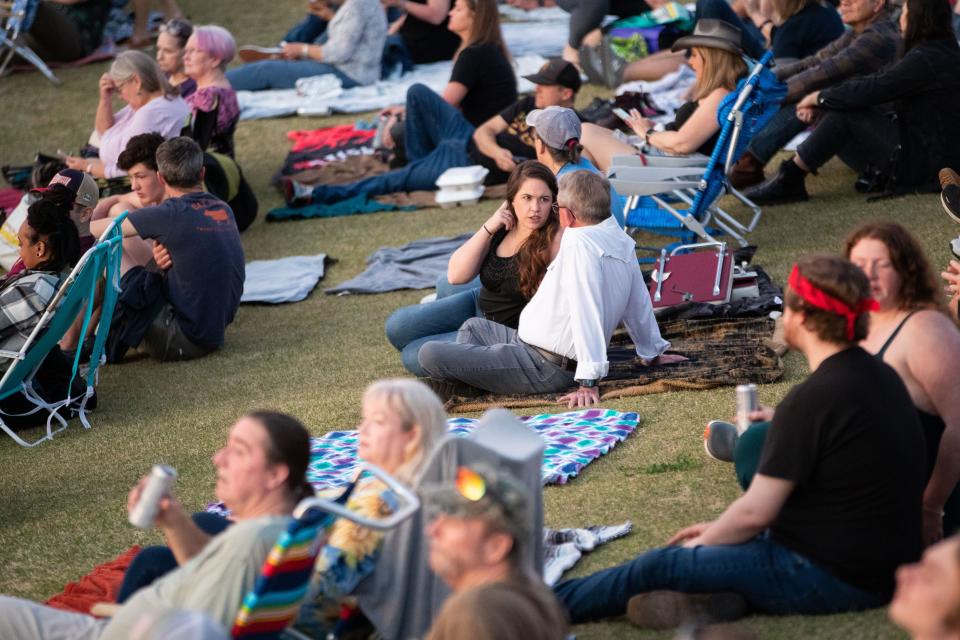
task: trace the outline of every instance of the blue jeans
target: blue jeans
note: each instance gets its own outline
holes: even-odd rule
[[[467,152],[467,144],[475,129],[460,113],[427,87],[421,84],[415,84],[408,89],[405,134],[408,164],[402,168],[356,182],[340,185],[319,185],[313,189],[313,201],[317,203],[330,203],[352,198],[361,194],[372,196],[390,193],[420,190],[434,190],[436,180],[446,170],[453,167],[470,166],[472,162]]]
[[[456,285],[450,284],[445,275],[438,277],[436,284],[436,294],[437,298],[444,298],[463,291],[478,289],[482,286],[479,276],[476,277],[468,283]]]
[[[227,70],[226,76],[235,90],[257,91],[271,89],[293,89],[298,79],[319,75],[332,74],[341,79],[342,86],[346,89],[358,86],[357,82],[334,66],[329,64],[310,60],[261,60]]]
[[[699,20],[707,18],[721,20],[735,26],[741,30],[741,44],[746,54],[755,60],[759,60],[766,49],[764,37],[751,20],[742,20],[733,10],[727,0],[698,0],[696,7],[696,19]]]
[[[431,302],[403,307],[392,313],[386,322],[385,329],[387,337],[391,344],[401,352],[402,363],[407,370],[421,378],[428,375],[419,364],[418,357],[421,346],[430,341],[455,342],[459,327],[467,320],[481,315],[477,303],[479,289],[475,288],[458,292]]]
[[[325,34],[328,24],[326,20],[317,16],[308,13],[303,20],[296,24],[284,37],[284,42],[297,43],[314,43]]]
[[[138,590],[149,585],[157,579],[177,568],[178,564],[171,549],[165,546],[150,546],[142,549],[133,559],[125,572],[123,581],[117,597],[117,602],[122,604]],[[192,520],[201,530],[210,535],[217,535],[233,523],[220,515],[204,512],[199,512],[192,515]]]
[[[674,546],[653,549],[624,564],[598,572],[590,576],[564,581],[554,587],[555,594],[568,611],[573,624],[625,614],[627,601],[635,595],[655,590],[670,590],[691,593],[735,592],[741,594],[756,611],[774,614],[822,614],[861,610],[880,606],[889,600],[884,594],[867,592],[843,582],[806,558],[772,541],[767,532],[747,542],[735,545],[700,546],[693,548]]]
[[[800,121],[796,116],[796,104],[788,104],[783,106],[764,127],[761,131],[756,134],[748,146],[748,151],[765,166],[779,150],[798,134],[806,129],[807,125]]]
[[[382,54],[381,69],[381,78],[388,79],[399,69],[399,74],[405,73],[413,69],[414,64],[410,55],[408,48],[400,34],[392,34],[387,36]]]

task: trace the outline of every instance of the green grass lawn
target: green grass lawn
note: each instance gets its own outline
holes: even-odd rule
[[[315,435],[357,424],[361,392],[373,379],[404,374],[397,354],[383,336],[383,322],[394,308],[416,302],[424,292],[401,292],[370,296],[328,297],[318,290],[304,302],[282,306],[243,306],[229,330],[225,349],[200,361],[160,365],[145,359],[104,369],[98,407],[89,433],[77,425],[34,450],[23,450],[5,437],[0,443],[0,593],[43,600],[132,544],[159,543],[159,536],[130,528],[125,519],[126,492],[157,461],[174,465],[181,473],[176,491],[188,509],[199,509],[213,497],[214,477],[210,460],[234,419],[251,408],[276,408],[299,416]],[[643,425],[630,439],[565,486],[545,489],[547,523],[553,527],[634,521],[634,533],[587,556],[572,573],[579,576],[617,563],[664,541],[681,526],[716,516],[739,493],[730,467],[705,456],[700,435],[707,420],[733,413],[734,390],[660,394],[605,404],[611,408],[640,412]],[[435,209],[272,224],[262,223],[262,214],[282,201],[267,185],[288,150],[286,131],[349,121],[339,117],[323,119],[282,119],[242,123],[237,133],[238,159],[261,201],[261,218],[242,236],[248,260],[324,252],[337,259],[322,286],[332,286],[361,272],[365,257],[378,247],[475,229],[497,205],[492,202],[454,210]],[[868,204],[852,190],[853,173],[834,163],[808,182],[813,200],[808,204],[769,208],[751,240],[760,247],[755,260],[782,283],[795,256],[809,251],[838,250],[846,231],[859,221],[886,216],[907,224],[921,239],[935,265],[946,264],[948,239],[956,232],[932,195]],[[0,79],[0,164],[27,164],[37,150],[76,149],[85,142],[93,123],[98,78],[106,64],[57,72],[64,85],[56,89],[37,73]],[[269,43],[279,39],[303,9],[298,0],[257,3],[247,0],[180,0],[196,23],[221,22],[233,30],[239,42]],[[817,617],[752,617],[744,623],[764,638],[901,638],[880,610],[863,614]],[[761,388],[761,401],[773,405],[806,374],[804,361],[790,354],[782,382]],[[578,626],[579,638],[670,637],[637,631],[623,621]]]

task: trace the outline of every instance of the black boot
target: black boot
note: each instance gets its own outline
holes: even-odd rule
[[[809,197],[805,187],[805,178],[807,174],[791,159],[783,161],[775,175],[761,184],[744,191],[744,195],[755,203],[761,205],[772,205],[793,202],[807,201]]]

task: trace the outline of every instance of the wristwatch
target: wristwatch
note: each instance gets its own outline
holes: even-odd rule
[[[598,379],[577,379],[575,380],[581,387],[588,388],[595,388],[598,384]]]

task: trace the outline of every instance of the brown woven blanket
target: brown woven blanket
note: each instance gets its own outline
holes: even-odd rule
[[[616,333],[608,352],[610,372],[600,385],[601,400],[605,400],[680,390],[699,390],[728,385],[774,382],[782,376],[784,368],[777,346],[773,341],[774,321],[767,317],[667,321],[660,326],[661,334],[672,343],[670,351],[688,357],[687,361],[666,365],[645,366],[636,358],[633,346],[625,332]],[[544,394],[529,396],[507,396],[490,394],[476,398],[453,398],[447,401],[446,408],[464,412],[481,411],[495,406],[517,408],[544,406],[556,402],[556,394]]]

